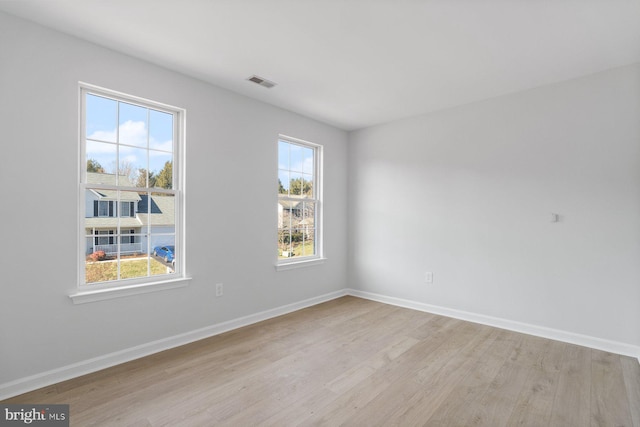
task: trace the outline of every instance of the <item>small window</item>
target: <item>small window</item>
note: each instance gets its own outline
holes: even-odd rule
[[[121,202],[120,209],[122,218],[123,217],[134,217],[135,215],[133,205],[134,207],[134,202]]]
[[[80,217],[79,286],[83,290],[116,287],[125,285],[154,284],[184,276],[182,264],[169,265],[153,255],[155,247],[171,245],[178,261],[182,259],[182,184],[180,178],[183,110],[82,84],[81,91],[80,189],[81,205],[85,207]]]
[[[278,263],[282,265],[322,258],[321,209],[321,161],[322,147],[318,145],[288,137],[280,137],[278,144]]]

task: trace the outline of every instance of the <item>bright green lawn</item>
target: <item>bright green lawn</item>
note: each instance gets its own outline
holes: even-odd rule
[[[102,261],[98,262],[86,262],[86,283],[92,283],[113,280],[117,280],[117,263],[112,261]],[[147,258],[141,258],[132,260],[128,259],[122,260],[120,269],[121,279],[143,277],[147,277]],[[151,257],[151,275],[167,274],[167,267]]]

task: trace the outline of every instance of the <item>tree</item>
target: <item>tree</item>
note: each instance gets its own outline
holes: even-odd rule
[[[144,168],[140,168],[138,171],[138,175],[136,183],[136,187],[146,187],[147,185],[147,174],[148,172],[149,187],[154,187],[156,184],[156,176],[152,171],[146,172],[148,171]]]
[[[97,160],[93,159],[88,159],[87,162],[87,172],[101,173],[105,173],[104,169]]]
[[[156,176],[155,182],[155,186],[160,188],[171,189],[172,187],[172,161],[167,161],[164,166],[164,167]]]
[[[116,174],[122,177],[127,177],[132,186],[138,181],[138,176],[139,172],[134,163],[125,159],[121,160],[119,166],[116,164],[115,160],[111,162],[110,166],[109,173]]]
[[[312,196],[312,185],[311,181],[304,180],[301,178],[294,178],[290,180],[290,195],[301,195]]]
[[[280,179],[278,179],[278,193],[281,194],[286,194],[287,192],[288,191],[284,188]]]
[[[138,170],[133,163],[127,160],[121,160],[120,165],[118,169],[118,174],[121,176],[126,176],[132,184],[138,181]]]

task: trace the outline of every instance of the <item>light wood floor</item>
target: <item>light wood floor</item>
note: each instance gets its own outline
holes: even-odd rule
[[[640,365],[636,359],[346,296],[333,301],[22,395],[2,403],[70,403],[72,426],[106,425],[121,426],[252,426],[256,425],[443,426],[640,426]]]

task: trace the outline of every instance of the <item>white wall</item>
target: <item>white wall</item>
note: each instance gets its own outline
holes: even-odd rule
[[[359,290],[457,310],[638,346],[640,339],[640,64],[533,90],[355,132],[350,135],[349,162],[349,228],[350,238],[349,273],[351,286]],[[434,284],[423,283],[426,270],[434,273]],[[559,223],[550,223],[551,212],[561,214]]]
[[[2,248],[0,275],[0,385],[92,358],[346,288],[346,133],[331,127],[126,56],[0,13],[0,106],[1,136],[0,172],[3,194],[0,209]],[[74,306],[67,295],[76,287],[78,131],[78,82],[81,81],[187,109],[187,213],[186,217],[187,271],[193,278],[189,287]],[[324,145],[325,165],[325,248],[328,259],[323,265],[277,273],[274,268],[277,246],[277,139],[279,132]],[[224,296],[216,299],[214,284],[224,282]]]
[[[640,346],[640,65],[613,70],[581,79],[352,133],[347,153],[347,135],[340,130],[0,13],[0,180],[4,192],[0,207],[0,233],[3,243],[0,264],[0,386],[91,359],[349,287],[371,292]],[[193,279],[189,287],[75,306],[67,296],[76,286],[78,122],[78,84],[79,80],[187,109],[187,269]],[[277,134],[281,133],[325,145],[325,265],[276,273],[274,267],[277,215],[275,199]],[[216,299],[214,283],[225,283],[225,296]],[[434,272],[434,285],[423,284],[424,271]],[[559,223],[548,222],[551,211],[562,215]],[[347,192],[349,196],[349,236],[347,241]]]

